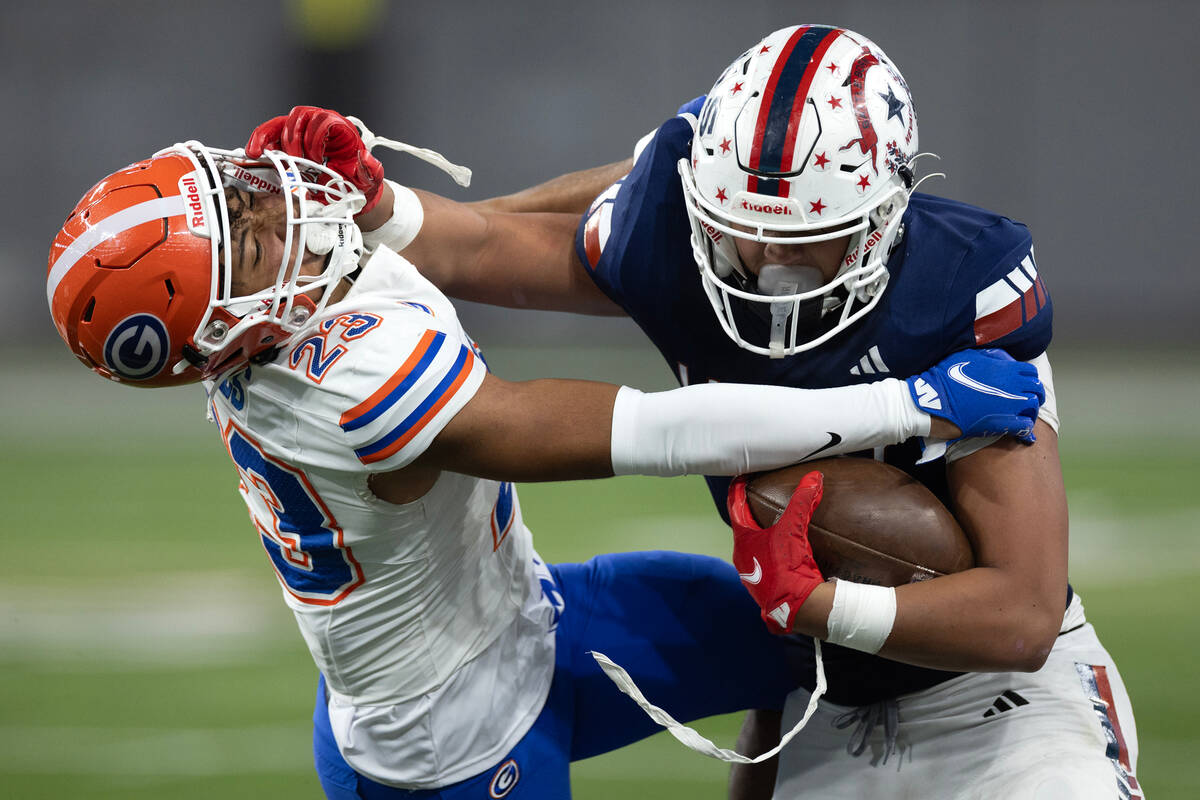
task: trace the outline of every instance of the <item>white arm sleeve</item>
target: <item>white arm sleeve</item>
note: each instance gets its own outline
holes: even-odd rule
[[[409,188],[387,180],[394,193],[393,211],[391,217],[375,231],[363,232],[363,239],[365,247],[372,252],[381,244],[398,253],[407,247],[415,239],[423,224],[423,208],[417,195]]]
[[[711,383],[648,394],[624,386],[618,391],[613,411],[612,434],[612,466],[615,475],[636,474],[667,476],[687,474],[731,475],[780,467],[813,457],[825,457],[891,444],[928,433],[932,418],[916,408],[903,381],[888,378],[871,384],[816,390],[754,385]]]

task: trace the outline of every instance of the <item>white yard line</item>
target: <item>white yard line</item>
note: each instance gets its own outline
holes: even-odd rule
[[[132,585],[113,581],[86,581],[8,582],[0,587],[0,663],[37,663],[42,671],[74,670],[83,662],[91,669],[155,668],[255,662],[282,643],[296,642],[298,631],[269,572],[172,572],[140,577]]]

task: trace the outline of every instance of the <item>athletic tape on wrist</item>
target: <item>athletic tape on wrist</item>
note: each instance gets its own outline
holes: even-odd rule
[[[825,641],[872,654],[877,653],[886,641],[893,627],[897,609],[895,589],[845,581],[836,581],[834,599],[827,623],[829,631]]]
[[[381,227],[373,231],[363,233],[364,244],[371,251],[382,244],[397,252],[404,250],[416,237],[422,228],[424,216],[423,207],[417,195],[409,188],[390,181],[386,181],[392,186],[394,195],[392,215]]]

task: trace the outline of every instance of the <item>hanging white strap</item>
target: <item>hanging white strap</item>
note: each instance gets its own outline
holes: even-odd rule
[[[645,697],[626,670],[601,653],[594,651],[590,653],[605,673],[621,691],[630,697],[658,724],[664,727],[682,744],[699,753],[725,762],[746,764],[757,763],[771,758],[778,754],[786,744],[802,730],[816,710],[819,698],[825,693],[827,687],[820,642],[814,638],[817,682],[803,717],[780,741],[772,750],[753,758],[741,754],[733,750],[718,747],[694,729],[677,721],[661,708],[650,703]]]
[[[405,143],[379,136],[370,131],[360,119],[352,116],[347,116],[350,121],[359,128],[364,145],[368,151],[377,145],[401,152],[406,152],[439,168],[451,176],[460,186],[467,187],[470,183],[472,172],[469,168],[454,164],[439,153],[429,149],[416,147]]]

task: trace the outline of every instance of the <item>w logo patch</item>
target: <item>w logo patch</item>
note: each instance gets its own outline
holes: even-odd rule
[[[922,378],[917,378],[913,384],[913,388],[919,405],[924,408],[940,410],[942,406],[940,399],[936,390]]]

